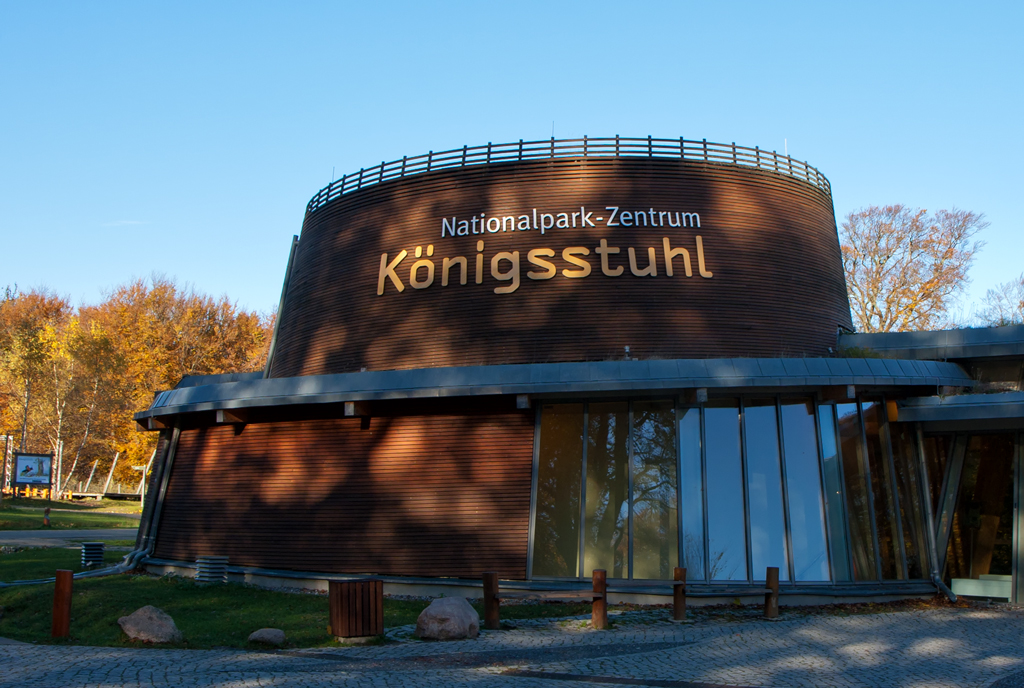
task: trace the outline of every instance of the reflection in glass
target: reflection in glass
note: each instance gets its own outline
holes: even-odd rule
[[[754,578],[760,580],[767,567],[778,567],[780,580],[789,581],[783,507],[782,486],[776,408],[774,399],[750,401],[744,405],[744,415],[747,464],[747,478],[750,526],[751,566]]]
[[[687,577],[691,580],[701,580],[705,579],[704,564],[704,531],[703,486],[701,462],[700,425],[700,408],[689,408],[680,410],[679,435],[680,433],[683,525],[683,566],[687,568]]]
[[[633,403],[633,430],[632,445],[633,467],[633,565],[632,578],[637,579],[672,579],[674,567],[678,565],[678,533],[675,420],[674,408],[671,401],[642,402]]]
[[[586,494],[584,558],[584,576],[590,577],[594,569],[605,569],[609,578],[628,578],[628,466],[627,441],[629,425],[628,418],[628,404],[624,402],[592,403],[588,406]]]
[[[795,581],[829,581],[828,552],[826,542],[824,514],[813,403],[809,400],[782,400],[781,409],[789,514],[793,555]]]
[[[916,461],[915,443],[911,429],[907,424],[889,424],[893,454],[893,461],[896,476],[908,576],[911,580],[926,578],[927,564],[925,539],[926,535],[923,515],[924,506]]]
[[[830,543],[833,563],[833,581],[838,582],[846,582],[851,580],[847,538],[846,519],[841,476],[842,470],[838,454],[837,438],[835,432],[835,407],[831,405],[822,405],[818,407],[822,450],[822,468],[824,479],[828,518]]]
[[[970,436],[967,447],[947,555],[946,579],[958,578],[1003,577],[1007,581],[1012,574],[1013,486],[1013,462],[1014,438],[1012,433]]]
[[[885,407],[881,401],[871,401],[865,400],[862,404],[868,459],[869,464],[880,562],[883,580],[902,579],[903,573],[898,538],[898,525],[896,519],[896,504],[894,496],[892,475],[884,446],[883,428]]]
[[[577,577],[578,570],[580,498],[583,439],[583,404],[556,404],[543,406],[541,414],[533,570],[535,576]]]
[[[705,407],[705,428],[708,504],[708,530],[709,576],[710,580],[747,580],[747,563],[744,518],[744,503],[738,404],[734,401],[719,401]]]
[[[932,504],[932,513],[937,520],[940,512],[940,503],[946,468],[953,444],[953,435],[938,435],[936,436],[925,436],[923,440],[924,457],[928,473],[929,491]]]
[[[861,581],[877,579],[872,532],[867,464],[865,458],[857,403],[842,403],[836,405],[840,440],[843,474],[845,485],[854,580]]]

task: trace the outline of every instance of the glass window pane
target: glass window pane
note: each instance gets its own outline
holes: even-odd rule
[[[928,472],[929,490],[932,503],[932,511],[934,518],[938,519],[942,489],[949,457],[952,451],[953,435],[939,435],[937,436],[925,436],[923,440],[925,461]]]
[[[700,408],[689,408],[681,411],[679,427],[681,454],[680,462],[682,482],[683,536],[683,564],[687,569],[687,580],[704,580],[704,523],[703,482],[701,460],[700,421]]]
[[[747,562],[744,517],[744,502],[739,423],[739,409],[736,400],[711,402],[704,410],[708,499],[708,524],[709,578],[713,580],[747,580]]]
[[[1012,573],[1013,491],[1013,462],[1014,438],[1012,433],[970,436],[967,447],[947,555],[947,580],[954,578],[978,579],[984,576],[991,580],[1009,581]]]
[[[864,453],[860,420],[856,403],[836,404],[840,440],[843,474],[845,485],[854,580],[861,581],[877,579],[871,521],[867,465]]]
[[[746,446],[748,494],[750,517],[751,568],[754,580],[764,580],[766,567],[778,567],[780,580],[789,581],[786,545],[776,407],[774,399],[748,401],[744,406],[744,422]]]
[[[830,540],[833,568],[833,579],[837,582],[846,582],[851,580],[848,552],[846,513],[842,492],[841,468],[835,431],[835,406],[822,404],[819,408],[819,429],[821,434],[822,454],[822,468],[824,476]]]
[[[884,580],[902,579],[904,575],[900,555],[896,506],[893,491],[893,478],[885,448],[883,431],[885,407],[880,400],[865,400],[862,404],[873,500],[882,576]]]
[[[645,401],[633,403],[633,579],[673,579],[673,568],[678,566],[678,530],[675,413],[672,401]]]
[[[817,435],[815,431],[814,408],[811,400],[783,400],[781,406],[788,500],[795,581],[829,581],[829,567],[818,453]]]
[[[925,507],[922,501],[914,436],[911,427],[904,423],[890,423],[890,427],[895,472],[899,499],[900,515],[903,531],[908,577],[912,579],[922,579],[927,577],[928,565],[926,552],[924,512]]]
[[[541,418],[533,566],[533,576],[577,577],[578,572],[580,498],[583,439],[583,404],[557,404],[542,406]]]
[[[628,419],[628,404],[624,402],[592,403],[588,406],[586,499],[585,519],[584,576],[590,577],[594,569],[605,569],[609,578],[628,578],[628,466],[627,441],[629,424]]]

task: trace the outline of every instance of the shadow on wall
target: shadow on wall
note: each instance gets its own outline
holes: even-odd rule
[[[643,359],[751,356],[824,356],[835,343],[836,325],[851,325],[831,199],[819,190],[791,178],[751,169],[666,160],[621,158],[502,164],[430,173],[384,183],[338,199],[306,218],[281,321],[272,377],[421,367],[618,359],[629,345],[631,356]],[[586,208],[595,226],[442,237],[442,218],[532,216],[532,211],[580,213],[571,220],[581,224]],[[609,206],[640,211],[665,225],[661,211],[697,212],[700,227],[606,226]],[[519,285],[512,293],[494,293],[515,285],[492,277],[491,262],[497,253],[519,254]],[[686,277],[682,253],[673,258],[674,275],[667,276],[663,239],[689,252],[692,277]],[[556,269],[552,279],[531,279],[528,274],[553,274],[526,259],[530,250],[545,248],[552,252],[539,255]],[[467,284],[460,284],[462,261],[450,264],[448,286],[442,286],[445,259],[465,258]],[[711,278],[700,277],[696,241],[699,234]],[[590,252],[573,255],[590,267],[570,264],[561,252],[574,245]],[[604,255],[614,277],[603,274],[600,241],[620,251]],[[392,269],[403,290],[382,270],[405,250],[408,255]],[[421,289],[414,288],[411,272],[418,260],[416,280],[423,285],[433,265],[433,282]],[[498,274],[508,276],[514,264],[510,257],[497,261]],[[482,255],[482,283],[476,284],[477,254]],[[585,277],[566,278],[564,270],[588,271]],[[655,249],[652,272],[648,248]]]
[[[339,573],[372,573],[386,575],[477,578],[484,571],[497,569],[502,577],[525,578],[527,552],[534,413],[477,403],[473,409],[447,410],[436,402],[434,415],[422,415],[423,405],[408,404],[401,417],[372,418],[368,429],[362,429],[359,419],[324,419],[250,424],[239,433],[227,425],[182,431],[162,518],[155,557],[188,562],[203,554],[227,554],[234,565]]]

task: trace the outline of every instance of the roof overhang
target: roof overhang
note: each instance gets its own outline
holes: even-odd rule
[[[158,393],[149,409],[136,414],[135,419],[155,430],[160,417],[198,412],[292,405],[388,400],[463,397],[490,395],[558,395],[616,393],[703,388],[796,388],[851,385],[873,387],[973,387],[974,381],[956,364],[944,362],[841,358],[775,358],[771,359],[695,359],[587,362],[458,367],[366,372],[284,378],[247,378],[201,385],[202,379],[190,378],[189,385]]]
[[[979,358],[1024,357],[1024,324],[1000,327],[931,331],[847,334],[840,336],[840,347],[869,350],[899,359],[920,359],[941,360]]]
[[[901,403],[899,410],[899,421],[916,422],[941,422],[1018,419],[1024,418],[1024,392],[1008,392],[1010,393],[968,394],[911,398]]]

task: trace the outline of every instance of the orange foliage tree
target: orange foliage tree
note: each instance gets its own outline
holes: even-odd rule
[[[66,300],[40,290],[23,294],[8,287],[0,304],[0,434],[14,435],[16,445],[26,451],[62,453],[61,488],[73,487],[86,480],[94,465],[99,469],[89,491],[99,491],[116,453],[121,455],[113,479],[134,491],[140,476],[133,468],[146,465],[155,446],[155,435],[138,431],[131,416],[149,405],[155,392],[173,388],[184,376],[261,370],[265,366],[274,317],[240,309],[225,297],[216,299],[159,276],[149,280],[138,280],[116,287],[102,303],[73,309]]]
[[[949,325],[948,313],[968,282],[968,271],[983,243],[974,239],[977,233],[989,225],[982,214],[955,209],[938,211],[933,215],[898,204],[881,207],[873,206],[848,214],[839,231],[845,275],[855,327],[862,332],[880,332],[937,329]]]

